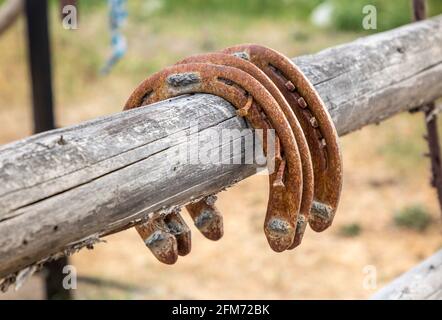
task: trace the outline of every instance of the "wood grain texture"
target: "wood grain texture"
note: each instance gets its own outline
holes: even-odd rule
[[[378,300],[442,300],[442,249],[436,253],[409,271],[405,273],[377,292],[371,299]]]
[[[246,129],[248,124],[236,116],[234,108],[222,98],[209,95],[193,95],[176,98],[145,107],[100,118],[74,126],[43,133],[0,147],[0,278],[63,250],[79,247],[98,236],[124,229],[150,213],[181,205],[199,197],[215,193],[230,185],[255,173],[257,169],[252,165],[237,165],[206,163],[189,164],[178,156],[183,149],[190,150],[190,154],[196,154],[198,149],[197,135],[225,129]],[[338,131],[342,135],[435,99],[442,94],[442,15],[433,19],[365,38],[311,55],[294,59],[312,82],[327,105]],[[233,142],[213,141],[212,153],[239,142],[238,138]],[[226,157],[234,159],[242,155],[243,150],[236,149]]]
[[[3,2],[0,6],[0,35],[2,35],[14,22],[16,20],[23,9],[24,5],[24,0],[8,0]]]

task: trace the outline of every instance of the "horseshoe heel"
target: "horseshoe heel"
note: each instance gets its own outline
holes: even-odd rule
[[[178,212],[172,212],[167,215],[164,219],[164,221],[170,233],[176,238],[177,244],[177,251],[179,256],[184,256],[190,253],[191,249],[191,233],[190,229],[187,225],[184,220]]]
[[[247,59],[260,68],[277,86],[291,106],[298,119],[305,134],[312,158],[314,174],[314,198],[309,219],[309,223],[312,229],[318,232],[322,231],[331,225],[338,205],[342,184],[342,160],[336,130],[323,102],[312,85],[299,68],[288,58],[269,48],[252,44],[248,44],[227,48],[224,52],[237,55]]]
[[[264,86],[277,102],[286,117],[295,136],[301,158],[302,168],[303,185],[301,206],[297,223],[298,223],[295,240],[296,245],[300,244],[305,230],[305,226],[302,222],[308,220],[310,209],[312,205],[314,189],[313,176],[313,166],[308,145],[301,127],[292,109],[280,91],[268,76],[256,66],[250,62],[240,57],[221,53],[210,53],[206,54],[195,55],[184,59],[176,64],[197,63],[208,63],[233,67],[246,72],[257,80]],[[275,190],[271,190],[269,194],[278,193],[274,195],[280,200],[272,200],[270,206],[276,208],[269,211],[271,212],[277,208],[281,211],[280,203],[284,202],[282,193],[284,188],[278,188],[282,182],[282,176],[285,170],[280,173],[279,181],[275,182],[276,175],[270,175],[270,188],[275,188]],[[284,152],[292,152],[289,150],[284,150]],[[267,222],[272,218],[269,216]]]
[[[210,196],[194,203],[187,204],[186,208],[194,222],[195,225],[204,236],[209,239],[215,241],[220,239],[223,235],[223,218],[219,211],[214,204],[216,197],[214,196]]]
[[[177,261],[178,255],[178,245],[175,236],[171,233],[162,217],[158,217],[150,220],[144,223],[140,224],[135,227],[137,231],[143,240],[145,244],[150,250],[155,257],[161,262],[167,264],[173,264]]]
[[[208,93],[222,97],[234,105],[252,124],[254,119],[251,115],[256,113],[256,104],[260,107],[275,130],[280,140],[284,150],[294,150],[283,155],[287,162],[288,175],[292,178],[284,180],[286,211],[278,211],[273,214],[271,223],[266,224],[266,235],[272,249],[279,252],[285,250],[292,244],[295,234],[297,217],[300,207],[302,195],[302,164],[295,138],[289,124],[277,103],[268,91],[255,79],[248,74],[235,68],[211,64],[192,63],[181,65],[177,65],[164,69],[143,81],[130,97],[126,105],[125,110],[183,94],[194,93]],[[285,225],[285,229],[275,230],[274,226]],[[251,102],[250,95],[257,104]]]

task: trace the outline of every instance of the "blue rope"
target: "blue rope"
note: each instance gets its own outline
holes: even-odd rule
[[[108,74],[114,65],[123,57],[126,52],[127,48],[126,40],[120,29],[126,20],[128,15],[126,6],[127,0],[108,0],[109,12],[110,23],[111,45],[112,52],[110,56],[101,70],[101,74]]]

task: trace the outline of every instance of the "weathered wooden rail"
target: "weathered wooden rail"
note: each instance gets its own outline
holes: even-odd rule
[[[181,97],[144,108],[111,115],[70,127],[46,132],[0,147],[0,278],[62,251],[70,251],[95,241],[99,236],[127,228],[147,213],[186,203],[191,199],[216,192],[254,173],[255,169],[249,165],[183,164],[177,160],[177,150],[184,148],[196,153],[198,143],[194,136],[209,129],[219,131],[226,128],[245,129],[247,123],[236,117],[233,107],[223,99],[208,95],[194,95]],[[364,38],[311,55],[294,59],[314,85],[325,102],[340,135],[356,130],[366,125],[379,122],[393,115],[434,100],[442,95],[442,15],[432,19]],[[221,142],[213,144],[213,149],[217,150],[223,147]]]
[[[393,281],[370,298],[374,300],[442,300],[442,250],[439,251]]]

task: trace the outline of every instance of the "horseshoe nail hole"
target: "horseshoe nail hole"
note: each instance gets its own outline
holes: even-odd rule
[[[53,228],[54,233],[55,232],[58,231],[58,227],[56,224]]]
[[[404,48],[400,47],[397,47],[396,50],[397,52],[403,54],[405,52]]]
[[[22,244],[25,245],[29,244],[27,243],[29,242],[25,239],[26,240],[23,240]]]
[[[281,70],[272,64],[270,63],[268,63],[268,67],[278,76],[281,77],[284,81],[285,82],[289,81],[289,79],[285,76]]]
[[[231,86],[235,83],[232,80],[221,77],[218,77],[217,80],[227,85]]]

